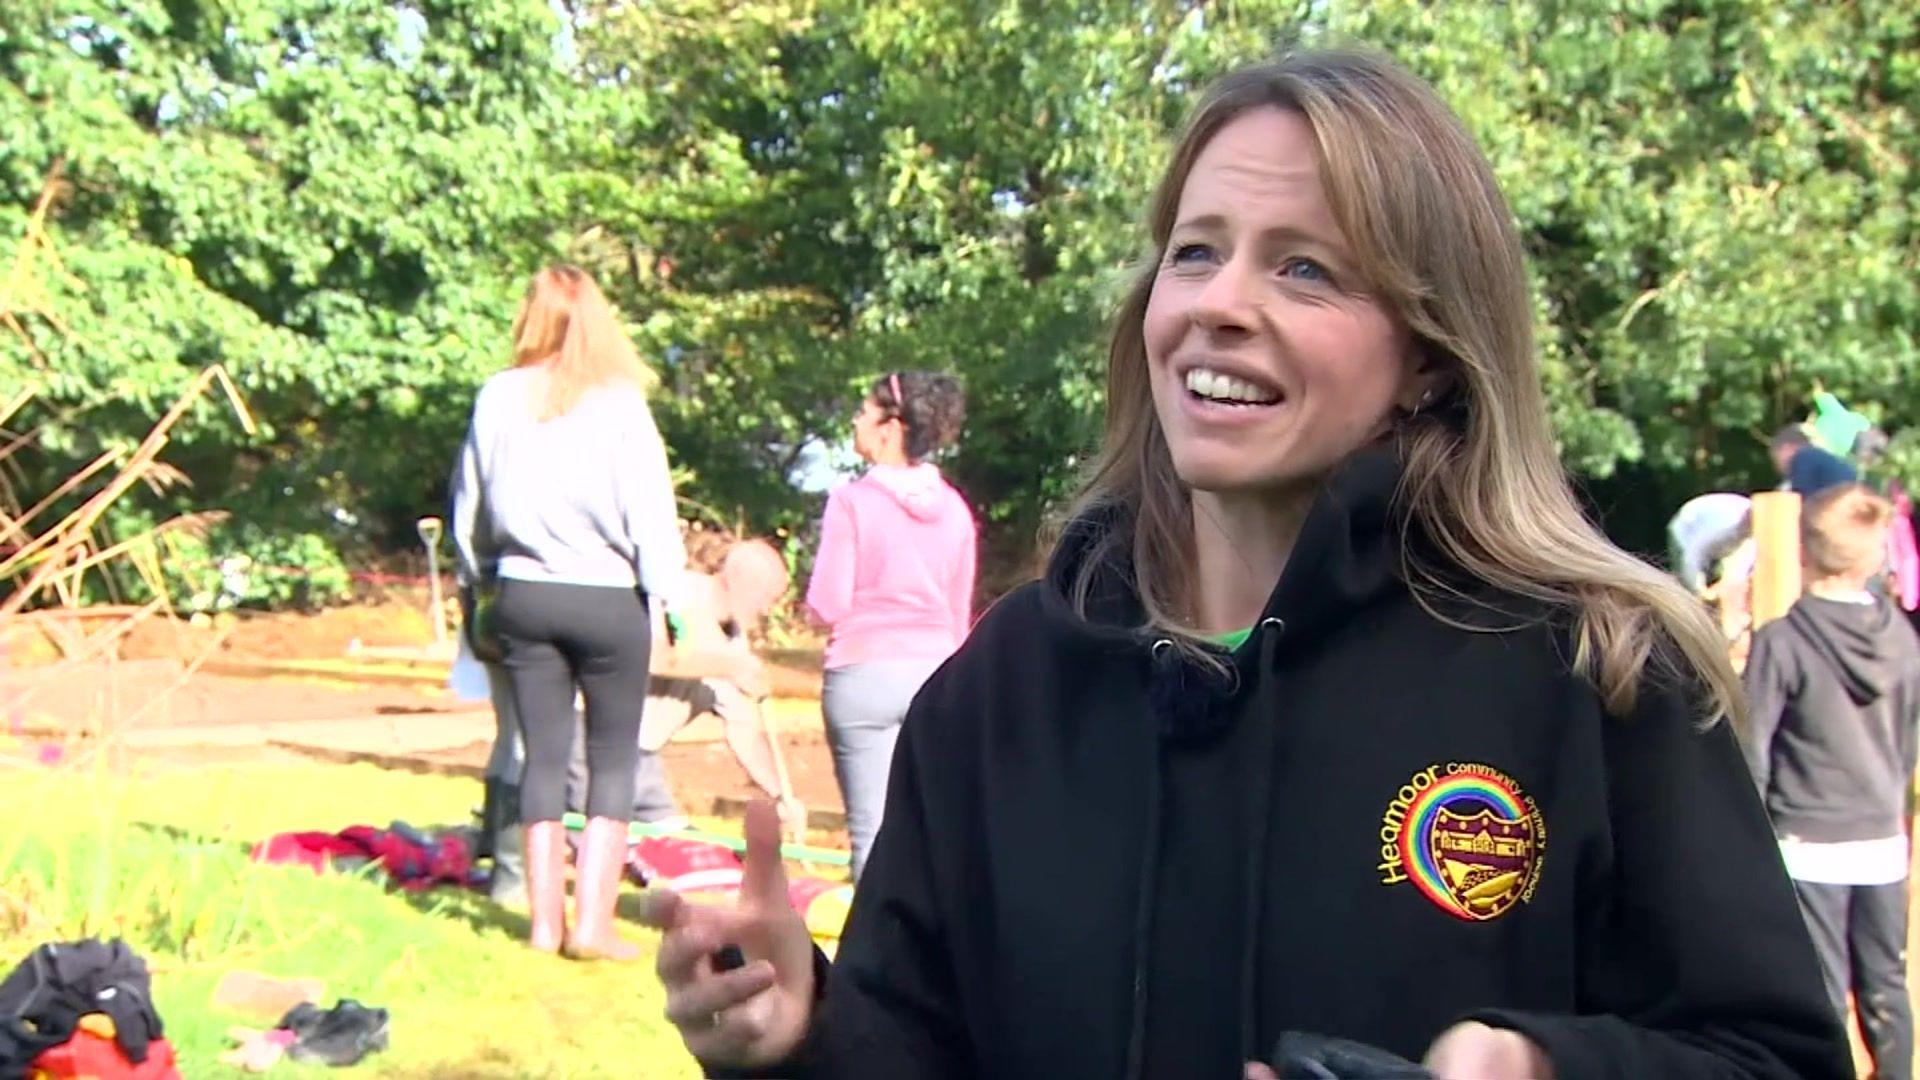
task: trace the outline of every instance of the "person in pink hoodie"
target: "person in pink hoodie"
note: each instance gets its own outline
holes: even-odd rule
[[[880,825],[895,740],[912,699],[924,681],[957,649],[969,631],[976,561],[976,527],[968,504],[927,458],[956,439],[964,416],[964,395],[953,377],[927,372],[895,372],[877,380],[853,422],[855,450],[871,467],[859,478],[830,493],[806,601],[815,616],[828,627],[823,712],[846,808],[856,882]]]

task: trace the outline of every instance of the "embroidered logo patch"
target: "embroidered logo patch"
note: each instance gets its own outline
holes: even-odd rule
[[[1400,788],[1386,810],[1379,834],[1383,885],[1410,883],[1446,913],[1471,921],[1491,921],[1535,894],[1547,840],[1545,822],[1533,799],[1509,776],[1492,767],[1476,763],[1454,762],[1423,768]]]

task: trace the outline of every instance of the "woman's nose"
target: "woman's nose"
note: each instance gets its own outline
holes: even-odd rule
[[[1195,323],[1211,331],[1231,331],[1247,329],[1253,325],[1250,271],[1243,260],[1234,259],[1221,266],[1194,298],[1190,314]]]

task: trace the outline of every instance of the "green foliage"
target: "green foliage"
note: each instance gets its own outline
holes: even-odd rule
[[[1179,119],[1210,76],[1287,41],[1359,42],[1384,49],[1435,82],[1488,150],[1531,252],[1543,370],[1565,461],[1583,475],[1617,535],[1648,544],[1679,500],[1704,488],[1768,484],[1763,438],[1823,385],[1898,433],[1914,403],[1904,387],[1920,358],[1915,153],[1920,81],[1920,10],[1904,0],[1827,4],[1749,0],[1527,0],[1499,5],[1285,0],[898,0],[571,0],[418,1],[25,0],[0,10],[0,235],[16,234],[49,166],[65,162],[54,237],[67,265],[46,287],[75,336],[32,321],[35,351],[0,335],[0,376],[43,383],[49,408],[92,406],[50,445],[76,459],[137,433],[193,365],[217,358],[231,365],[267,428],[258,440],[211,415],[168,451],[197,483],[182,499],[224,508],[269,532],[323,535],[352,554],[411,545],[415,517],[436,512],[474,388],[501,360],[520,283],[543,262],[566,257],[594,269],[663,373],[659,417],[691,495],[758,530],[805,530],[818,502],[794,486],[819,453],[836,448],[866,380],[891,369],[955,370],[969,389],[970,426],[949,467],[986,519],[990,578],[1014,573],[1099,432],[1104,321],[1115,284],[1140,252],[1139,211]],[[1895,441],[1894,464],[1915,479],[1911,437]]]
[[[1915,113],[1920,111],[1920,10],[1900,1],[1846,4],[1583,2],[1433,6],[1397,0],[1354,7],[1334,28],[1382,45],[1437,84],[1489,150],[1528,242],[1540,299],[1539,338],[1562,451],[1569,465],[1589,477],[1615,531],[1647,544],[1681,499],[1705,489],[1772,486],[1764,441],[1777,426],[1805,415],[1813,389],[1823,386],[1893,429],[1910,422],[1914,399],[1905,386],[1920,359],[1920,248],[1916,247]]]
[[[905,367],[955,368],[967,378],[970,431],[951,468],[985,515],[1002,567],[1026,550],[1044,509],[1069,491],[1100,411],[1103,322],[1114,284],[1142,242],[1136,218],[1179,118],[1212,75],[1288,41],[1371,44],[1434,81],[1482,142],[1509,194],[1533,262],[1542,366],[1563,452],[1625,540],[1651,545],[1677,502],[1707,487],[1770,485],[1763,440],[1823,385],[1895,428],[1904,422],[1920,312],[1913,159],[1920,88],[1920,14],[1895,1],[1840,5],[1582,0],[1512,4],[1102,3],[929,2],[882,5],[826,1],[748,6],[762,18],[681,3],[737,49],[699,50],[637,12],[582,39],[587,54],[634,72],[674,63],[683,127],[746,157],[753,184],[660,236],[677,263],[701,268],[629,293],[682,355],[664,421],[713,498],[766,505],[746,480],[792,475],[790,448],[809,437],[831,443],[864,375]],[[785,288],[793,304],[776,325],[733,305],[746,288]]]
[[[667,255],[676,271],[637,278],[623,294],[634,309],[647,310],[672,393],[661,401],[663,428],[714,503],[751,507],[756,525],[795,525],[812,513],[789,486],[805,451],[838,445],[860,397],[877,374],[913,367],[957,371],[968,389],[969,428],[949,466],[985,518],[991,565],[1021,566],[1046,508],[1070,491],[1078,462],[1097,435],[1103,319],[1114,279],[1140,245],[1133,222],[1175,122],[1201,82],[1239,57],[1259,55],[1298,5],[1269,4],[1210,24],[1197,3],[858,3],[851,0],[740,5],[688,0],[658,6],[592,5],[604,15],[581,40],[586,54],[609,72],[675,71],[674,131],[696,132],[728,154],[726,198],[680,205],[652,222],[646,266]]]
[[[44,384],[46,412],[87,404],[87,422],[65,432],[74,457],[141,430],[196,366],[218,359],[230,367],[266,429],[255,441],[221,417],[183,433],[168,457],[197,482],[194,495],[278,530],[319,531],[344,514],[368,547],[405,543],[415,517],[438,509],[444,476],[477,382],[504,357],[503,331],[526,273],[557,253],[551,241],[585,226],[582,193],[609,184],[583,152],[621,130],[645,103],[633,96],[585,90],[555,55],[562,25],[540,1],[413,5],[309,0],[239,5],[188,0],[166,4],[119,2],[9,4],[0,15],[0,122],[9,132],[9,152],[0,163],[0,235],[16,235],[46,171],[60,163],[64,182],[51,236],[69,272],[46,283],[53,308],[74,333],[32,322],[33,352],[7,334],[0,342],[9,364]]]
[[[312,610],[346,601],[352,594],[351,576],[338,550],[324,537],[314,533],[281,533],[248,524],[236,528],[216,527],[204,536],[172,534],[159,539],[164,555],[160,566],[173,608],[182,613],[210,613],[237,609]]]

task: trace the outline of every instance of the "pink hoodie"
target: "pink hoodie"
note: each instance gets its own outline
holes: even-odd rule
[[[911,466],[874,466],[864,476],[833,491],[825,509],[820,544],[805,602],[831,630],[824,663],[830,669],[883,659],[943,658],[955,651],[969,630],[976,561],[976,527],[964,499],[930,463]]]
[[[1890,487],[1895,513],[1888,537],[1888,565],[1893,575],[1896,587],[1894,594],[1902,610],[1911,612],[1920,607],[1920,542],[1917,542],[1912,517],[1912,500],[1901,485],[1896,482]]]

